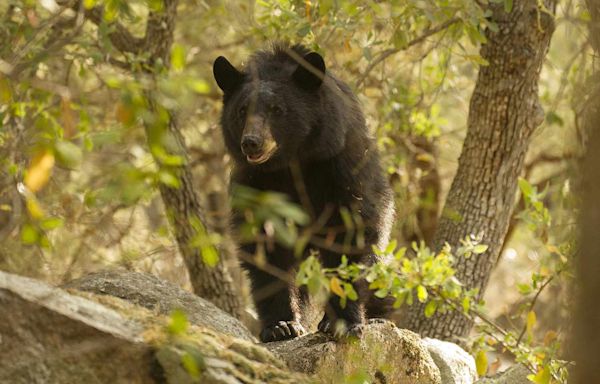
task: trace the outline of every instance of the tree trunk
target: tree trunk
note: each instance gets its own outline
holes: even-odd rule
[[[191,169],[188,159],[183,136],[179,130],[175,114],[169,110],[167,120],[155,125],[146,122],[145,127],[147,139],[150,146],[158,144],[171,156],[175,156],[184,160],[180,165],[167,165],[157,153],[151,149],[154,159],[161,168],[167,170],[176,177],[179,187],[174,187],[161,183],[159,187],[164,205],[181,254],[186,265],[191,283],[195,294],[210,301],[220,308],[238,318],[242,317],[243,309],[242,300],[231,278],[227,264],[233,256],[221,250],[219,262],[214,266],[209,266],[204,262],[199,247],[190,244],[200,236],[208,236],[207,221],[194,188]],[[130,70],[154,77],[157,70],[169,68],[178,0],[162,0],[162,10],[149,12],[144,38],[134,37],[127,28],[118,23],[113,23],[108,37],[115,48],[122,53],[147,56],[148,60],[143,67],[138,66]],[[97,25],[103,23],[103,8],[98,6],[85,10],[85,17]],[[153,91],[147,90],[146,97],[150,108],[158,119],[160,106],[155,102]],[[81,6],[81,1],[57,0],[58,4],[69,5],[77,11]],[[128,68],[126,63],[113,61],[121,68]]]
[[[207,221],[194,188],[191,171],[183,137],[178,127],[176,117],[170,112],[164,136],[161,141],[170,155],[178,156],[184,160],[182,164],[177,166],[163,164],[158,156],[154,156],[156,162],[162,167],[169,170],[178,179],[179,187],[173,187],[161,182],[159,189],[181,254],[185,262],[194,291],[197,295],[208,300],[237,318],[241,318],[243,310],[242,301],[229,273],[224,252],[220,252],[220,261],[214,266],[207,265],[203,259],[199,247],[191,244],[193,240],[201,236],[208,238]],[[149,54],[150,67],[160,60],[168,69],[178,0],[164,0],[164,10],[157,12],[150,12],[146,29],[144,51]],[[146,123],[146,130],[148,141],[152,145],[154,128]],[[153,110],[158,111],[152,95],[149,91],[147,97]]]
[[[460,244],[460,240],[470,235],[482,234],[482,242],[490,248],[483,254],[457,260],[456,264],[457,276],[467,289],[478,288],[480,297],[485,290],[491,271],[499,256],[514,206],[518,178],[521,172],[531,136],[537,126],[543,121],[544,115],[538,100],[538,79],[554,27],[554,17],[548,13],[554,11],[555,1],[543,1],[547,9],[539,9],[537,1],[515,1],[511,12],[506,12],[502,3],[490,5],[491,19],[498,25],[498,32],[486,30],[487,43],[481,47],[481,56],[490,63],[486,66],[481,66],[470,104],[467,134],[460,157],[458,170],[451,187],[433,242],[438,250],[447,241],[455,250]],[[445,339],[466,336],[473,324],[458,312],[437,314],[430,318],[424,317],[424,304],[410,306],[405,318],[405,326],[425,336]]]
[[[589,93],[587,107],[583,112],[583,131],[591,135],[584,164],[581,189],[582,193],[582,208],[580,216],[581,239],[581,245],[575,262],[577,275],[575,282],[579,284],[576,288],[578,294],[570,345],[573,351],[576,363],[574,371],[574,383],[589,383],[596,382],[600,376],[600,360],[598,356],[598,350],[600,346],[600,334],[597,330],[600,326],[600,306],[596,305],[600,288],[600,238],[597,233],[600,226],[600,206],[598,200],[600,196],[600,82],[600,71],[596,72],[587,84],[594,84]],[[600,0],[586,0],[591,15],[590,32],[590,42],[597,56],[600,52]]]
[[[581,230],[581,246],[576,263],[578,290],[578,303],[575,314],[571,344],[574,351],[574,358],[576,362],[575,377],[575,383],[589,383],[596,382],[600,376],[600,360],[598,356],[598,348],[600,348],[600,333],[597,329],[600,325],[600,306],[596,305],[600,288],[600,237],[597,232],[600,227],[600,207],[599,203],[600,191],[600,105],[596,103],[596,109],[593,121],[595,125],[588,146],[583,175],[583,201],[580,220]]]

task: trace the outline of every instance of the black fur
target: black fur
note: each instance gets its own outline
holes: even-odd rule
[[[391,189],[381,167],[374,141],[368,134],[364,118],[357,100],[347,85],[327,72],[321,56],[301,46],[275,45],[272,50],[260,51],[252,56],[243,71],[238,71],[223,57],[216,59],[214,69],[215,79],[224,92],[221,122],[225,143],[234,161],[231,182],[256,189],[282,192],[304,207],[315,221],[326,211],[326,229],[317,235],[319,245],[334,237],[336,246],[317,246],[313,243],[308,247],[319,250],[323,266],[332,267],[339,265],[342,253],[348,254],[349,261],[370,264],[377,260],[371,251],[372,245],[384,246],[388,239],[393,210]],[[303,334],[294,293],[298,291],[248,263],[244,264],[251,278],[257,308],[264,327],[261,337],[262,341],[281,340]],[[341,308],[337,295],[331,298],[325,315],[319,326],[320,330],[332,332],[334,320],[342,319],[350,331],[357,330],[365,321],[365,305],[367,318],[385,316],[386,310],[382,303],[371,300],[363,283],[355,286],[359,294],[359,301],[348,300],[345,308]],[[241,140],[251,132],[267,139],[270,135],[277,145],[276,151],[263,164],[249,164],[249,153],[241,150]],[[285,271],[295,270],[299,261],[290,250],[276,244],[273,249],[267,251],[267,261],[272,265]],[[349,234],[344,228],[340,208],[353,212],[364,225],[364,230]],[[244,252],[255,254],[255,244],[242,246]],[[234,224],[239,224],[242,217],[234,212]],[[360,242],[358,233],[364,235],[364,242]]]

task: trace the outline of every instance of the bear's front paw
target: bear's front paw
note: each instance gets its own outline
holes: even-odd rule
[[[306,334],[306,330],[304,328],[299,322],[295,321],[280,321],[275,324],[267,327],[262,330],[260,337],[261,342],[267,342],[280,341],[290,339]]]
[[[348,323],[342,319],[338,319],[333,321],[329,319],[329,317],[325,315],[318,325],[317,327],[319,331],[330,335],[336,338],[349,337],[356,337],[360,338],[363,332],[365,324],[359,322],[353,323]]]

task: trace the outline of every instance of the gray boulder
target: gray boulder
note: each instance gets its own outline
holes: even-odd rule
[[[287,341],[268,343],[264,346],[283,359],[292,370],[310,374],[317,378],[319,383],[341,383],[344,377],[360,377],[367,382],[380,383],[424,384],[442,383],[439,371],[417,334],[410,331],[397,328],[392,322],[384,322],[372,323],[366,326],[360,339],[336,341],[321,333],[312,334]]]
[[[458,345],[450,342],[429,338],[425,338],[421,340],[429,352],[440,371],[443,384],[473,384],[477,379],[477,373],[474,358]]]
[[[90,274],[67,283],[64,287],[98,294],[114,296],[143,307],[162,315],[167,315],[176,309],[183,311],[190,323],[208,328],[223,334],[250,341],[257,341],[241,322],[223,311],[210,302],[178,287],[149,274],[127,271],[114,270]]]
[[[254,383],[306,383],[313,382],[306,375],[290,372],[282,362],[265,349],[251,342],[191,324],[185,333],[176,336],[165,331],[169,318],[116,298],[88,293],[84,298],[35,280],[0,272],[0,374],[0,383],[22,384],[41,383],[175,383],[179,384],[194,383],[229,384]]]
[[[412,332],[399,329],[391,322],[375,322],[365,326],[361,339],[334,340],[321,333],[310,334],[300,338],[276,343],[258,344],[242,323],[203,299],[150,275],[123,271],[113,271],[92,274],[68,283],[63,290],[35,280],[0,272],[0,383],[83,383],[145,383],[161,382],[174,383],[340,383],[343,377],[375,383],[430,384],[469,382],[461,379],[468,376],[472,366],[465,352],[453,344],[421,339]],[[181,309],[186,313],[189,323],[184,331],[175,334],[166,330],[173,309]]]

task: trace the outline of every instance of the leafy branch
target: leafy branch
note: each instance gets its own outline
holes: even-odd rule
[[[531,373],[530,379],[537,384],[546,383],[546,377],[562,382],[566,374],[565,362],[553,358],[554,354],[535,353],[537,349],[529,342],[523,343],[523,333],[531,332],[534,322],[529,318],[519,337],[512,331],[504,328],[488,317],[483,310],[483,304],[477,301],[477,290],[466,290],[455,276],[454,262],[457,257],[477,257],[487,251],[487,246],[480,244],[480,237],[470,236],[461,241],[461,246],[453,252],[447,243],[438,254],[433,253],[423,244],[413,244],[410,250],[404,247],[396,249],[396,243],[392,242],[385,250],[373,249],[384,261],[368,266],[348,263],[348,259],[344,257],[337,268],[322,268],[318,260],[318,255],[313,255],[303,262],[296,278],[296,284],[307,286],[310,294],[321,297],[333,294],[339,296],[342,306],[349,300],[358,299],[352,283],[365,280],[377,298],[391,297],[395,299],[394,308],[398,308],[404,304],[412,305],[416,301],[424,304],[425,317],[430,317],[437,312],[443,313],[453,310],[473,322],[480,320],[481,331],[516,357],[517,361],[523,363]],[[485,374],[487,367],[487,359],[481,350],[477,352],[478,372]],[[554,280],[555,274],[542,283],[529,305],[530,310],[534,306],[540,293]],[[558,344],[554,343],[547,348],[556,348]]]

